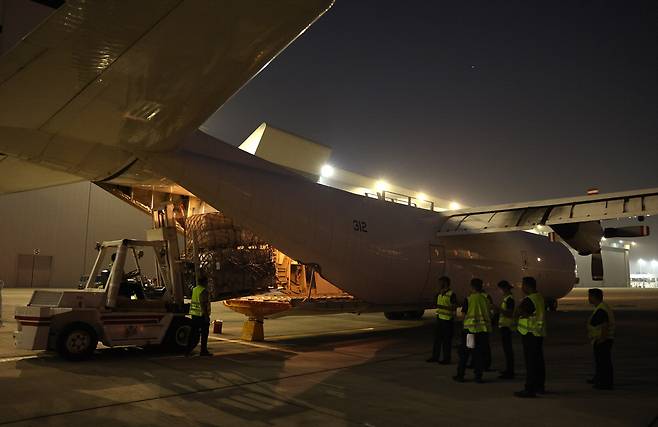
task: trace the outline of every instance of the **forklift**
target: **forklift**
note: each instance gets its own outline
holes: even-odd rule
[[[169,351],[185,352],[194,348],[200,339],[187,315],[190,307],[184,301],[184,283],[194,283],[196,267],[193,261],[181,259],[173,205],[169,203],[153,212],[154,228],[147,231],[146,240],[123,239],[97,244],[98,256],[82,290],[35,290],[28,305],[16,307],[15,319],[17,323],[14,339],[17,348],[29,350],[51,350],[70,360],[88,359],[94,352],[99,342],[108,347],[125,346],[160,346]]]

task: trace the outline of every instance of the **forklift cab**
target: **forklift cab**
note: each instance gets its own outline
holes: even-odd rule
[[[143,306],[149,302],[158,301],[163,304],[171,301],[173,282],[172,274],[167,255],[167,243],[161,240],[147,241],[125,239],[116,241],[105,242],[98,245],[99,253],[94,266],[85,286],[85,290],[105,290],[105,306],[109,308],[136,306]]]

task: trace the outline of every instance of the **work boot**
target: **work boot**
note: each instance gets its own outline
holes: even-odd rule
[[[464,377],[462,376],[456,375],[451,378],[456,382],[460,382],[461,383],[465,382]]]
[[[447,365],[451,364],[451,361],[449,360],[444,360],[437,362],[442,365]]]
[[[425,361],[429,363],[438,362],[438,358],[430,357],[432,358],[430,358]]]
[[[202,350],[201,349],[200,356],[212,356],[213,354],[206,349]]]
[[[505,372],[501,372],[498,378],[501,379],[514,379],[514,374],[512,373]]]
[[[536,398],[536,394],[534,392],[530,392],[526,390],[522,390],[520,391],[514,392],[514,396],[521,398]]]
[[[481,378],[475,378],[475,383],[482,384],[486,382]]]

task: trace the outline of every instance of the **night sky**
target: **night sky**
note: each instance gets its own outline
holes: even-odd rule
[[[331,161],[336,166],[472,205],[492,204],[585,194],[591,186],[606,192],[658,187],[658,109],[657,105],[658,1],[467,1],[451,2],[427,1],[403,2],[364,0],[337,0],[335,6],[206,123],[215,135],[237,145],[263,121],[334,148]],[[658,257],[658,239],[640,240],[634,256]],[[658,234],[658,220],[649,221]]]

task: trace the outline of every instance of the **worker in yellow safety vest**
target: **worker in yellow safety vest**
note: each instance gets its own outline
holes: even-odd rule
[[[202,276],[198,280],[197,285],[193,288],[189,312],[192,320],[194,331],[193,339],[190,340],[190,348],[188,348],[188,355],[193,349],[192,344],[196,343],[196,338],[200,333],[200,341],[201,347],[200,356],[209,356],[213,355],[208,350],[207,346],[209,331],[211,308],[207,287],[208,279]]]
[[[593,348],[595,367],[595,375],[589,382],[597,389],[610,390],[614,388],[613,375],[613,367],[611,357],[611,349],[613,344],[615,329],[615,319],[612,310],[603,300],[603,291],[597,288],[593,288],[588,291],[589,303],[595,307],[587,323],[588,335],[591,341]]]
[[[545,366],[543,350],[543,339],[546,334],[545,309],[545,304],[543,296],[537,292],[537,285],[534,277],[527,276],[522,278],[522,290],[526,296],[522,301],[516,313],[518,319],[517,328],[522,337],[522,341],[526,371],[526,378],[524,390],[514,392],[515,396],[524,398],[535,397],[537,393],[545,394]]]
[[[437,319],[435,329],[432,355],[426,362],[437,362],[441,364],[449,364],[451,361],[451,351],[454,326],[454,321],[457,302],[455,293],[450,288],[450,278],[443,276],[438,279],[439,288],[439,292],[437,296],[437,306],[436,315]]]
[[[462,307],[462,312],[465,313],[463,324],[462,339],[459,354],[459,361],[457,373],[452,379],[458,382],[464,382],[464,376],[468,355],[472,352],[473,365],[476,383],[484,383],[482,376],[484,368],[484,354],[486,341],[491,328],[490,304],[486,295],[483,291],[483,283],[481,279],[477,278],[473,278],[470,283],[472,292],[465,300]]]
[[[512,292],[512,286],[508,281],[504,280],[497,284],[498,288],[502,291],[503,297],[498,310],[498,327],[500,332],[502,345],[505,358],[505,369],[500,373],[499,378],[504,379],[510,379],[514,378],[514,358],[512,342],[512,330],[515,324],[514,316],[515,302]]]
[[[491,371],[492,357],[489,334],[486,336],[482,337],[483,342],[482,343],[483,367],[485,372]],[[483,292],[488,301],[490,317],[492,326],[495,322],[496,308],[493,300],[490,294],[483,290]],[[467,368],[473,368],[472,361],[469,365],[469,359],[467,356]]]

